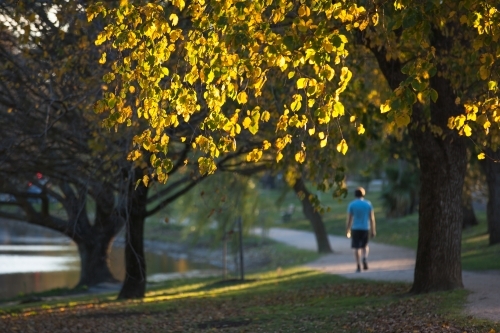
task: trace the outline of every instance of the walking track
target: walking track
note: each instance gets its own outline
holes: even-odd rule
[[[350,240],[344,237],[334,236],[328,236],[334,253],[323,256],[317,260],[304,266],[327,273],[340,275],[349,278],[358,278],[388,281],[412,282],[416,255],[414,250],[401,247],[370,242],[369,265],[369,270],[361,273],[355,273],[355,266],[353,253],[350,247]],[[465,309],[466,313],[476,317],[500,322],[500,271],[475,272],[463,271],[463,282],[466,289],[470,291]],[[268,233],[268,237],[277,241],[299,248],[316,251],[317,247],[315,238],[312,232],[294,230],[279,228],[271,228]]]

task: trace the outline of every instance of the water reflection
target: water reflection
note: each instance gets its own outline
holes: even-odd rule
[[[56,288],[73,287],[78,283],[80,263],[77,247],[67,239],[57,234],[49,234],[44,230],[44,237],[27,233],[23,227],[23,235],[19,235],[12,231],[18,227],[18,221],[13,229],[5,227],[4,223],[0,223],[0,299],[10,298],[23,293],[39,292]],[[192,270],[209,269],[209,265],[191,263],[184,258],[175,259],[163,254],[146,252],[147,274],[149,276],[158,273],[186,272]],[[113,247],[110,253],[109,260],[110,269],[114,277],[121,281],[125,278],[124,255],[124,247]]]

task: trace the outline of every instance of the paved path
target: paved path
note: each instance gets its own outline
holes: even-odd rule
[[[354,256],[350,247],[350,240],[344,237],[334,236],[328,236],[334,253],[323,256],[317,260],[305,266],[332,274],[337,274],[349,278],[363,278],[377,280],[412,282],[415,259],[415,251],[410,249],[370,242],[369,270],[361,273],[355,273]],[[474,316],[500,322],[500,271],[493,271],[477,273],[463,271],[463,281],[466,289],[471,291],[466,306],[466,312]],[[315,238],[312,232],[278,228],[271,228],[268,233],[268,237],[275,240],[298,248],[316,251],[317,249]]]

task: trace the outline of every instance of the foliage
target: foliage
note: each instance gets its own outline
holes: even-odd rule
[[[290,269],[251,276],[255,282],[223,284],[208,280],[171,282],[162,288],[150,292],[142,302],[116,302],[91,300],[76,302],[61,302],[53,306],[29,308],[17,315],[3,315],[0,328],[9,330],[15,326],[21,330],[28,326],[40,332],[60,332],[69,328],[92,331],[97,330],[132,332],[201,332],[215,331],[236,332],[242,331],[289,332],[307,331],[324,332],[349,332],[370,331],[381,332],[412,331],[416,330],[428,332],[494,332],[498,325],[486,321],[472,320],[460,314],[462,304],[466,295],[463,291],[441,293],[414,297],[402,295],[409,287],[404,284],[378,283],[358,280],[348,281],[344,278],[297,269]]]
[[[317,138],[314,146],[325,147],[329,139],[337,140],[336,149],[345,155],[348,148],[339,120],[345,115],[345,108],[340,99],[353,74],[343,61],[348,54],[345,46],[352,30],[365,31],[373,47],[384,45],[390,49],[388,56],[405,60],[403,72],[408,77],[381,107],[383,113],[391,111],[387,120],[397,128],[409,125],[412,105],[418,103],[427,104],[438,99],[437,92],[429,86],[429,79],[437,74],[446,77],[461,96],[456,102],[464,105],[465,113],[449,119],[449,126],[468,136],[472,133],[471,123],[477,123],[487,131],[491,124],[500,121],[496,114],[498,108],[497,63],[500,14],[492,1],[425,1],[413,6],[409,1],[397,0],[392,7],[376,1],[360,6],[355,2],[304,1],[298,4],[285,1],[232,2],[202,1],[185,2],[180,0],[135,5],[123,0],[118,8],[107,8],[101,4],[88,7],[87,14],[90,21],[100,14],[108,18],[108,24],[95,40],[98,45],[108,42],[120,55],[111,59],[113,69],[102,78],[116,88],[96,104],[96,112],[108,112],[106,126],[115,127],[125,122],[129,127],[141,117],[147,121],[148,129],[136,135],[134,141],[136,148],[129,157],[135,159],[141,155],[140,148],[150,152],[156,168],[154,175],[164,182],[172,163],[164,154],[171,139],[179,140],[174,129],[182,122],[189,122],[194,115],[201,113],[203,120],[195,124],[202,132],[193,131],[192,144],[205,154],[198,161],[201,174],[215,172],[214,158],[236,149],[238,136],[243,129],[257,134],[260,125],[276,118],[276,139],[269,132],[261,147],[248,152],[247,161],[258,161],[266,150],[274,147],[277,162],[283,157],[283,150],[295,141],[295,160],[300,163],[305,161],[307,147],[302,139],[308,134]],[[282,109],[263,110],[258,99],[268,87],[265,81],[281,71],[295,84]],[[450,36],[458,28],[462,38],[450,39],[456,52],[440,52],[432,43],[432,33]],[[442,129],[429,124],[436,135],[441,135]],[[363,125],[358,123],[358,133],[364,133]],[[464,48],[463,43],[468,43],[474,47]],[[132,104],[126,100],[134,95]],[[106,52],[100,62],[106,62]],[[438,32],[432,27],[441,27]],[[463,56],[455,58],[457,52]]]
[[[402,160],[396,161],[397,165],[389,165],[385,170],[386,179],[382,191],[381,196],[384,208],[385,208],[387,217],[400,217],[414,213],[417,207],[419,183],[418,175],[419,171],[413,166]]]
[[[113,71],[105,75],[104,80],[115,84],[118,94],[110,93],[96,105],[96,112],[110,111],[106,125],[112,127],[122,123],[132,124],[138,117],[147,119],[150,129],[134,137],[136,146],[145,148],[155,156],[167,150],[168,141],[176,134],[164,134],[166,129],[174,128],[182,121],[188,122],[196,112],[203,112],[204,118],[198,126],[204,132],[193,138],[192,143],[206,155],[198,159],[201,174],[212,173],[215,169],[213,158],[237,148],[236,138],[243,128],[254,134],[258,132],[260,124],[269,121],[271,116],[278,121],[275,129],[279,136],[274,141],[264,140],[261,147],[249,153],[247,160],[258,161],[265,150],[275,146],[277,162],[281,159],[283,149],[294,140],[292,134],[299,128],[308,129],[309,135],[315,135],[317,144],[322,147],[327,145],[334,119],[344,115],[345,109],[339,99],[353,73],[341,63],[347,52],[344,47],[348,38],[338,30],[343,24],[327,24],[334,15],[346,24],[358,20],[368,22],[371,16],[363,7],[354,6],[343,9],[341,4],[321,3],[296,5],[284,1],[279,3],[265,2],[250,3],[234,2],[193,2],[187,5],[183,1],[173,2],[171,6],[152,4],[137,7],[122,0],[121,8],[108,10],[102,5],[91,6],[87,11],[90,20],[100,13],[108,17],[110,23],[96,40],[97,45],[111,39],[113,47],[124,55],[113,62]],[[286,101],[282,111],[261,109],[259,103],[253,104],[251,98],[261,96],[268,77],[281,70],[295,83],[292,100]],[[162,158],[157,161],[157,175],[162,181],[170,165],[168,159]],[[136,116],[126,102],[127,95],[137,90],[139,95],[136,99]],[[294,155],[298,162],[304,162],[306,146],[299,147]],[[336,150],[345,154],[348,148],[345,139],[339,139]],[[175,54],[182,65],[167,62]],[[140,156],[140,151],[134,150],[133,157]]]
[[[186,226],[186,231],[195,231],[194,234],[201,235],[205,233],[212,233],[215,237],[214,241],[219,241],[229,234],[235,233],[237,229],[236,220],[241,216],[244,227],[244,232],[247,234],[250,228],[263,218],[259,213],[259,199],[255,190],[256,184],[254,178],[233,173],[221,173],[211,177],[198,186],[196,190],[191,192],[183,197],[178,204],[175,220],[180,221]]]

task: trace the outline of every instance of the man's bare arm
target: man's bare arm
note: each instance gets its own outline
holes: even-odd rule
[[[372,238],[376,236],[376,225],[374,213],[374,212],[373,208],[370,215],[370,224],[371,236]]]
[[[351,232],[351,228],[353,220],[353,216],[350,212],[347,217],[346,226],[346,234],[348,238],[350,238]]]

